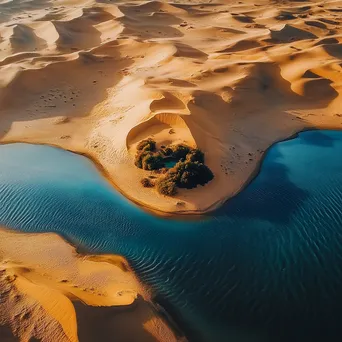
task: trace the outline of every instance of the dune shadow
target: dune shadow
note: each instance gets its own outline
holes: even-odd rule
[[[249,23],[254,23],[254,19],[250,17],[245,15],[241,15],[233,14],[232,18],[239,22],[248,24]]]
[[[312,39],[316,39],[318,37],[312,33],[288,24],[286,24],[280,31],[272,30],[270,32],[270,38],[266,39],[264,39],[264,41],[269,43],[278,44],[288,43],[296,41]]]
[[[96,307],[92,306],[88,306],[80,302],[74,302],[76,313],[78,329],[78,336],[80,341],[85,342],[95,342],[93,341],[109,342],[113,341],[118,342],[155,342],[159,341],[158,337],[154,335],[145,328],[146,323],[152,320],[155,316],[153,307],[139,295],[132,305],[124,306]]]
[[[11,0],[13,1],[3,2],[5,3],[0,3],[0,23],[3,23],[9,20],[10,20],[10,18],[22,13],[26,11],[42,9],[53,5],[55,3],[51,0],[30,0],[26,1],[18,0]]]
[[[12,342],[17,341],[19,342],[19,340],[14,334],[13,330],[11,329],[10,325],[0,325],[0,340],[3,342]],[[32,340],[31,340],[32,342],[34,341]]]
[[[13,28],[13,33],[9,40],[12,48],[13,52],[17,53],[19,52],[34,51],[43,49],[47,47],[47,43],[44,39],[40,38],[36,35],[34,30],[28,26],[19,24]]]
[[[47,118],[66,117],[66,121],[56,121],[55,124],[66,124],[74,118],[88,116],[94,108],[108,97],[108,89],[114,87],[123,77],[120,70],[132,64],[131,60],[122,58],[121,54],[116,42],[111,42],[87,52],[78,52],[74,59],[67,59],[47,56],[39,57],[39,62],[49,62],[41,69],[26,69],[19,72],[15,79],[5,87],[0,90],[0,108],[11,115],[2,115],[0,119],[0,127],[2,134],[6,134],[13,122],[30,121]],[[25,96],[18,96],[18,94],[25,94]]]
[[[330,55],[338,59],[342,59],[342,44],[325,44],[327,45],[323,45],[324,50]]]
[[[169,38],[182,37],[183,33],[172,25],[180,25],[184,21],[175,15],[164,10],[163,9],[163,4],[158,2],[151,2],[140,5],[133,6],[127,5],[119,5],[118,8],[125,15],[117,19],[124,27],[123,35],[127,34],[129,35],[136,34],[140,37],[145,39],[162,38]]]

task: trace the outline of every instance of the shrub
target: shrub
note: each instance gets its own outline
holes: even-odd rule
[[[139,142],[137,149],[137,153],[135,157],[135,164],[136,166],[145,170],[156,170],[155,173],[160,174],[166,174],[155,182],[147,178],[141,179],[141,184],[145,187],[153,187],[155,183],[158,192],[164,195],[171,196],[175,195],[177,191],[177,187],[190,189],[198,186],[196,185],[204,185],[214,178],[212,171],[204,164],[204,154],[201,150],[192,148],[184,144],[162,147],[161,152],[154,152],[156,148],[156,142],[150,138]],[[165,157],[170,157],[178,160],[178,162],[173,168],[169,169],[165,168],[164,161]]]
[[[143,167],[142,163],[144,158],[149,154],[147,151],[141,150],[143,151],[138,151],[136,154],[135,158],[135,162],[134,162],[137,167],[139,168],[143,168]]]
[[[154,186],[153,182],[148,178],[143,178],[142,180],[141,178],[141,183],[144,187],[148,187],[149,188]]]
[[[204,163],[204,154],[201,150],[196,148],[197,149],[193,149],[187,154],[186,159],[187,161],[194,162]]]
[[[160,153],[147,153],[142,159],[142,168],[145,170],[154,170],[162,168],[164,165],[163,159]]]
[[[191,148],[188,146],[184,144],[179,144],[170,147],[172,150],[172,154],[171,156],[176,159],[186,158],[187,154],[191,151]]]
[[[149,151],[141,150],[143,151],[138,151],[135,157],[135,165],[139,168],[146,170],[156,170],[162,168],[164,165],[163,158],[160,153],[154,153]]]
[[[138,143],[137,148],[138,151],[155,151],[156,147],[156,143],[153,139],[149,138],[144,140],[143,140]]]
[[[186,162],[181,162],[177,163],[175,167],[170,171],[175,175],[176,185],[181,188],[187,188],[189,189],[197,187],[197,185],[204,185],[210,181],[215,177],[212,172],[207,166],[202,163],[196,162],[184,161]]]
[[[162,148],[161,152],[164,156],[168,157],[172,156],[173,150],[169,147],[166,147]]]
[[[176,184],[172,177],[169,177],[169,175],[166,175],[166,176],[158,180],[156,184],[157,191],[161,194],[168,196],[172,196],[176,194],[177,193]]]
[[[168,172],[169,170],[168,168],[164,167],[161,168],[156,170],[154,170],[155,175],[156,174],[164,174]]]

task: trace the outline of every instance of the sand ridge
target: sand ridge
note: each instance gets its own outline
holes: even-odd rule
[[[29,341],[29,340],[70,342],[83,341],[112,341],[115,335],[115,341],[142,341],[150,342],[185,341],[185,337],[177,337],[169,328],[151,303],[148,293],[140,284],[124,258],[112,255],[95,256],[78,254],[75,249],[55,234],[21,234],[0,229],[0,331],[1,341]]]
[[[102,165],[109,178],[127,197],[148,207],[167,212],[202,212],[212,209],[239,191],[254,173],[266,149],[273,143],[306,128],[341,128],[342,44],[341,16],[342,4],[340,0],[315,1],[187,0],[161,1],[55,0],[17,2],[13,1],[0,1],[0,129],[2,142],[19,141],[50,144],[88,155]],[[143,188],[138,181],[148,173],[133,167],[136,141],[152,135],[159,144],[182,141],[199,146],[206,154],[206,162],[215,174],[215,179],[207,185],[193,190],[182,190],[173,198],[162,197],[154,190]],[[176,134],[169,134],[171,127]]]

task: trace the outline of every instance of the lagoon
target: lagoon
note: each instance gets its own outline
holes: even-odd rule
[[[0,146],[0,224],[25,232],[57,232],[81,248],[90,252],[122,254],[128,259],[142,281],[153,289],[157,300],[163,305],[193,342],[265,342],[342,341],[342,318],[340,311],[342,304],[342,131],[308,131],[299,134],[296,138],[275,144],[268,150],[259,174],[243,191],[212,214],[204,215],[193,220],[184,217],[166,218],[155,216],[134,205],[115,190],[101,175],[93,164],[84,157],[52,147],[19,143]]]

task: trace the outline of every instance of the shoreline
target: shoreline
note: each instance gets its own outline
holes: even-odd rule
[[[78,297],[73,295],[69,298],[72,302],[77,303],[86,307],[105,308],[116,308],[115,310],[126,312],[131,312],[135,310],[137,305],[143,301],[143,305],[147,306],[144,310],[150,310],[154,316],[154,320],[162,322],[166,326],[159,329],[169,329],[171,333],[168,333],[168,336],[174,335],[176,339],[174,341],[185,342],[189,341],[182,330],[171,315],[168,312],[159,302],[154,302],[152,292],[138,277],[127,259],[123,256],[115,254],[94,254],[84,248],[80,253],[79,246],[70,240],[65,236],[61,234],[53,232],[45,232],[41,233],[33,232],[28,232],[14,229],[3,225],[0,229],[0,235],[9,235],[11,239],[17,241],[25,237],[29,240],[37,241],[46,239],[59,240],[61,245],[65,245],[75,251],[74,258],[80,262],[86,262],[97,263],[99,267],[106,264],[106,269],[111,268],[115,266],[120,268],[124,272],[136,279],[138,283],[138,295],[131,304],[125,305],[109,305],[90,303]],[[0,276],[5,272],[2,268],[4,266],[1,259],[6,258],[8,253],[4,252],[0,245]],[[2,292],[4,280],[0,278],[0,293]],[[9,255],[7,263],[16,264]],[[21,277],[20,272],[17,276],[14,272],[14,280]],[[27,266],[26,271],[34,272],[33,269]],[[68,284],[67,278],[59,282]],[[37,255],[43,254],[38,247]],[[0,327],[4,328],[8,324],[1,324]],[[3,318],[0,314],[0,322],[3,322]],[[43,286],[36,282],[36,286]],[[156,342],[165,342],[157,339]],[[49,274],[43,276],[49,278]],[[52,273],[56,272],[53,269]],[[48,281],[47,286],[50,286]],[[97,291],[96,287],[94,290]]]
[[[100,4],[92,0],[71,5],[63,0],[57,0],[55,8],[28,9],[28,17],[19,17],[11,8],[0,29],[4,37],[1,70],[4,76],[0,86],[0,134],[2,143],[20,142],[53,146],[82,155],[90,159],[101,173],[116,190],[140,208],[161,216],[195,216],[207,214],[214,211],[245,188],[257,173],[265,152],[271,145],[304,129],[340,128],[342,124],[341,104],[342,84],[339,61],[339,47],[342,42],[340,31],[337,27],[337,12],[330,10],[336,5],[334,1],[328,1],[323,4],[313,3],[310,9],[295,2],[291,11],[285,3],[275,6],[264,0],[255,7],[252,0],[239,1],[232,6],[220,0],[209,6],[200,7],[191,2],[185,7],[165,1],[128,3],[120,2]],[[141,181],[148,173],[135,167],[132,160],[136,143],[152,135],[158,144],[183,143],[200,148],[206,154],[206,163],[216,177],[208,184],[190,191],[180,189],[174,197],[165,197],[156,190],[139,186]],[[324,24],[310,25],[321,20],[322,14],[326,20]],[[284,10],[292,13],[290,17],[281,15]],[[30,44],[25,39],[32,36]],[[56,14],[58,21],[51,20]]]
[[[103,165],[99,162],[97,158],[88,152],[77,151],[61,147],[56,144],[48,143],[29,142],[17,140],[0,142],[0,145],[17,144],[26,144],[47,146],[55,148],[87,158],[96,168],[102,176],[117,192],[130,202],[146,212],[157,215],[156,216],[177,218],[177,216],[182,218],[187,217],[191,220],[191,216],[197,217],[203,215],[211,214],[221,207],[232,198],[236,196],[248,186],[259,174],[265,157],[266,157],[268,150],[276,144],[296,138],[300,133],[308,131],[325,130],[332,130],[341,131],[342,128],[333,125],[322,128],[308,126],[294,132],[287,137],[274,141],[269,147],[265,149],[260,158],[256,163],[254,170],[238,190],[234,193],[223,198],[219,199],[203,210],[164,211],[149,205],[141,201],[137,200],[123,191],[110,175]]]

